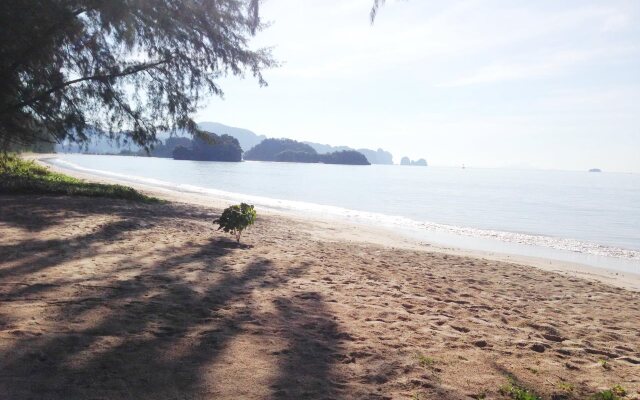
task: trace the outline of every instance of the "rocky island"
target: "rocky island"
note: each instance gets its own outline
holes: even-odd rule
[[[242,161],[242,155],[243,151],[237,139],[226,134],[220,135],[213,133],[206,132],[201,135],[192,139],[185,137],[170,137],[163,143],[157,146],[151,151],[150,155],[155,157],[172,158],[179,160],[214,161],[233,162],[238,162]],[[140,155],[145,155],[142,151]]]
[[[318,163],[333,164],[358,165],[370,165],[370,163],[364,155],[354,150],[345,150],[322,154],[318,154],[316,150],[308,144],[299,142],[291,139],[274,139],[270,138],[264,140],[245,153],[244,160],[261,161],[282,162]]]
[[[407,158],[406,156],[401,159],[401,165],[410,166],[428,166],[427,161],[423,158],[416,160],[410,160],[408,156]]]

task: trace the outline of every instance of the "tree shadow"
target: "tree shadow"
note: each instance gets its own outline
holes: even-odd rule
[[[105,241],[122,239],[124,234],[143,235],[148,224],[163,224],[167,218],[201,221],[208,212],[194,207],[149,204],[133,211],[127,205],[83,204],[82,211],[73,211],[81,200],[73,199],[60,204],[58,212],[74,212],[76,217],[105,213],[120,218],[92,232],[69,239],[42,240],[29,238],[17,244],[5,245],[0,240],[0,251],[9,257],[0,261],[0,315],[9,320],[0,335],[0,397],[11,399],[81,399],[104,398],[148,399],[216,398],[216,384],[243,386],[243,382],[210,382],[203,378],[237,336],[247,333],[246,321],[263,320],[262,335],[277,335],[288,347],[278,354],[274,367],[276,377],[270,388],[274,398],[338,398],[342,385],[334,374],[333,365],[347,335],[341,332],[321,296],[312,292],[299,293],[289,298],[274,294],[271,298],[277,312],[274,318],[263,318],[255,308],[254,294],[259,290],[286,292],[289,279],[305,275],[309,265],[302,264],[286,269],[277,269],[271,260],[252,253],[240,265],[234,257],[238,250],[254,251],[252,246],[240,247],[226,237],[216,236],[201,244],[156,251],[152,267],[128,275],[125,279],[102,275],[85,278],[61,278],[57,281],[30,283],[30,278],[70,260],[99,257],[105,253]],[[46,209],[47,204],[38,199],[20,200],[3,198],[3,205],[11,203],[11,211],[2,213],[0,221],[28,227],[34,224],[14,220],[10,214],[25,212],[32,207]],[[52,323],[44,332],[27,322],[11,326],[22,314],[15,311],[20,307],[34,307],[34,312],[41,310]],[[140,254],[119,258],[119,269],[134,263]],[[56,217],[36,226],[50,227],[67,222]],[[27,249],[30,257],[18,253],[18,249]],[[190,278],[187,272],[198,276],[197,284]]]
[[[341,357],[342,346],[339,341],[351,338],[340,331],[338,326],[327,309],[320,294],[312,292],[305,292],[290,298],[281,297],[274,300],[278,314],[278,322],[281,327],[281,331],[288,344],[288,348],[282,352],[283,358],[279,365],[279,377],[271,387],[275,390],[274,398],[291,399],[316,398],[339,398],[341,389],[346,385],[341,383],[332,368],[333,363]]]
[[[92,215],[117,215],[126,219],[131,218],[136,219],[144,225],[152,224],[153,222],[177,217],[188,220],[211,221],[216,214],[207,210],[177,203],[161,204],[147,204],[129,200],[120,200],[96,197],[92,198],[81,197],[9,195],[0,194],[0,222],[30,231],[40,231],[55,226],[81,220],[88,212]],[[90,210],[86,207],[90,201]]]
[[[140,229],[141,226],[126,220],[121,220],[105,224],[96,231],[91,233],[67,239],[38,240],[32,239],[9,245],[0,245],[0,254],[3,254],[3,262],[8,263],[17,260],[17,264],[11,267],[6,267],[0,270],[0,279],[11,277],[17,278],[21,276],[36,273],[56,265],[62,262],[74,259],[91,258],[104,251],[103,247],[104,241],[116,241],[120,239],[127,233]]]
[[[227,249],[241,249],[245,250],[254,248],[253,244],[241,243],[243,242],[238,243],[237,241],[224,237],[225,238],[218,238],[211,244],[217,247]]]

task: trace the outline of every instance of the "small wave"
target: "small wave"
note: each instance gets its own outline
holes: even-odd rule
[[[313,214],[326,217],[335,217],[356,222],[388,227],[440,233],[470,237],[490,239],[508,243],[542,247],[585,254],[631,260],[640,260],[640,251],[621,248],[566,238],[557,238],[548,236],[464,227],[413,220],[405,217],[362,211],[353,210],[340,207],[298,201],[277,199],[259,196],[236,193],[186,184],[178,184],[151,178],[147,178],[82,167],[74,163],[57,158],[45,160],[51,163],[73,169],[99,175],[112,177],[135,183],[139,183],[172,190],[213,196],[231,201],[244,201],[276,210],[291,211],[301,214]]]

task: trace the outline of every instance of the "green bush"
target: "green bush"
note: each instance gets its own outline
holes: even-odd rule
[[[226,208],[218,219],[213,221],[219,225],[219,230],[235,235],[237,243],[240,242],[241,235],[244,230],[255,222],[257,215],[253,205],[249,205],[245,203],[241,203],[240,205],[234,205]]]

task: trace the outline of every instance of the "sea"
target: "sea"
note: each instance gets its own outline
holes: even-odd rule
[[[229,203],[248,202],[266,210],[277,210],[314,218],[326,218],[386,228],[431,245],[516,255],[577,263],[619,271],[640,273],[640,174],[603,172],[436,167],[388,165],[357,166],[247,161],[236,163],[173,160],[163,158],[70,154],[60,154],[45,161],[63,168],[184,192],[190,192],[226,199]]]

